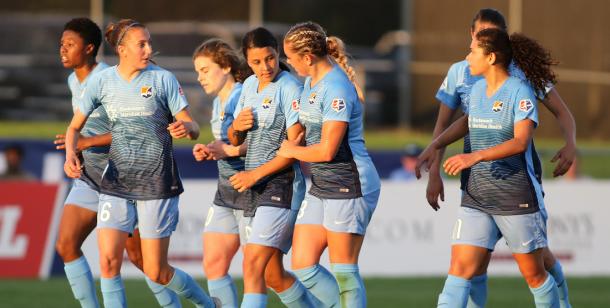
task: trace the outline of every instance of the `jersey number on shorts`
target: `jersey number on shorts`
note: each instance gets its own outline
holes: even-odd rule
[[[110,213],[109,209],[113,208],[112,207],[111,203],[107,202],[102,205],[100,213],[100,220],[105,222],[106,221],[110,218]]]

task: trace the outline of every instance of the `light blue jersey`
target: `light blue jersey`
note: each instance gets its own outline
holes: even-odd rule
[[[536,180],[532,155],[532,143],[530,142],[526,152],[497,160],[478,163],[471,167],[471,175],[468,180],[465,192],[462,196],[462,206],[476,208],[489,214],[500,215],[516,215],[536,212],[544,207],[540,183]],[[510,76],[491,98],[486,96],[487,83],[485,79],[478,81],[473,87],[471,93],[468,117],[468,122],[471,146],[473,151],[477,151],[489,148],[510,140],[514,138],[514,127],[516,123],[529,118],[537,125],[538,121],[537,100],[530,86],[519,79]]]
[[[262,91],[258,92],[259,82],[255,74],[245,80],[238,105],[235,109],[234,117],[237,117],[241,110],[247,107],[252,107],[255,119],[254,126],[248,131],[246,140],[248,148],[245,163],[245,170],[252,170],[266,163],[276,157],[277,151],[280,147],[282,142],[287,139],[287,129],[298,122],[298,102],[302,89],[302,84],[293,76],[289,72],[281,71],[272,82],[265,87]],[[252,189],[258,196],[256,201],[258,206],[271,206],[298,209],[305,193],[305,182],[299,165],[297,161],[291,167],[269,176],[258,182]],[[294,190],[288,189],[291,184]]]
[[[439,101],[451,109],[455,111],[459,106],[464,113],[468,113],[468,107],[470,100],[472,86],[478,81],[484,78],[481,76],[475,76],[471,75],[467,59],[456,63],[451,66],[442,84],[437,92],[436,97]],[[529,84],[524,72],[512,61],[509,66],[508,71],[509,75],[517,78]],[[534,161],[537,181],[541,183],[542,175],[542,168],[540,160],[536,152],[534,144],[533,146],[532,157]],[[466,184],[470,173],[470,168],[462,171],[461,176],[461,189],[464,190]],[[464,136],[464,153],[470,153],[471,151],[469,139],[469,135]],[[550,84],[546,89],[546,95],[550,92],[554,85]]]
[[[186,99],[178,82],[172,73],[153,65],[149,65],[130,81],[124,80],[119,74],[116,66],[107,69],[94,76],[90,81],[79,107],[82,113],[89,116],[98,106],[104,106],[111,123],[112,143],[110,148],[108,165],[103,175],[101,186],[102,193],[128,199],[141,200],[165,199],[179,195],[183,189],[177,166],[174,159],[172,138],[167,128],[175,115],[188,106]]]
[[[484,78],[481,76],[475,76],[471,75],[468,62],[465,60],[452,64],[442,84],[437,92],[436,97],[438,100],[453,110],[460,107],[464,113],[468,113],[468,105],[472,86],[478,81]],[[513,61],[509,64],[508,72],[510,76],[515,77],[529,84],[529,82],[524,73]],[[546,89],[545,95],[549,93],[553,86],[549,85]]]
[[[103,171],[107,164],[108,160],[109,145],[103,147],[94,147],[87,149],[82,152],[83,158],[83,176],[80,178],[92,188],[98,190],[101,180]],[[107,134],[110,130],[110,123],[108,117],[104,108],[100,106],[93,111],[87,120],[81,132],[82,135],[86,137]],[[109,67],[106,63],[99,62],[81,84],[73,71],[68,78],[68,85],[72,95],[72,107],[74,111],[79,107],[79,101],[84,95],[85,90],[90,77]]]
[[[237,209],[244,209],[246,200],[240,201],[245,198],[239,198],[241,194],[235,190],[229,182],[229,178],[238,172],[244,170],[244,157],[229,157],[217,161],[219,176],[218,189],[215,197],[214,204],[221,206]],[[223,103],[218,95],[213,101],[213,105],[212,116],[210,122],[213,135],[216,140],[220,140],[230,145],[228,138],[228,128],[232,125],[234,118],[234,111],[238,103],[242,90],[242,83],[235,83],[227,100]]]
[[[352,199],[357,198],[380,189],[380,179],[373,163],[365,147],[363,136],[363,108],[358,98],[356,89],[347,76],[339,66],[335,65],[317,84],[311,87],[311,78],[306,78],[300,104],[299,119],[306,131],[305,139],[307,146],[320,143],[323,123],[327,121],[339,121],[348,123],[347,130],[335,157],[329,162],[311,164],[312,186],[309,193],[321,199]]]

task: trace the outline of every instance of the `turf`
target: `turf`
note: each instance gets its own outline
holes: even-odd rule
[[[431,278],[370,278],[365,280],[369,307],[435,307],[437,295],[442,288],[444,278],[437,277]],[[78,307],[77,303],[73,298],[67,282],[64,278],[53,278],[47,281],[31,280],[0,280],[0,307],[42,307],[46,308],[63,307]],[[498,308],[533,307],[533,299],[523,280],[519,278],[504,278],[492,277],[489,281],[489,290],[488,307]],[[574,307],[592,308],[596,307],[605,308],[610,307],[610,277],[580,278],[571,277],[569,281],[571,302]],[[157,307],[155,300],[143,280],[126,280],[125,285],[129,307]],[[270,293],[268,307],[283,307],[276,296]],[[238,292],[242,293],[242,285],[238,280]],[[189,303],[183,301],[183,307],[192,307]],[[201,286],[205,286],[205,281],[199,281]]]

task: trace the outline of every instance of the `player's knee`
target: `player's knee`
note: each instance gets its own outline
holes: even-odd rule
[[[274,272],[265,271],[264,278],[265,276],[265,282],[268,288],[270,288],[274,290],[281,290],[282,288],[283,280],[281,276]]]
[[[158,266],[144,266],[144,273],[148,278],[154,282],[159,284],[166,285],[170,282],[173,276],[173,274],[169,268],[165,268]]]
[[[452,258],[449,271],[449,275],[457,276],[466,279],[470,279],[475,276],[479,269],[479,267],[468,260],[463,260],[459,258]]]
[[[228,271],[229,266],[231,261],[228,257],[216,254],[205,254],[203,260],[203,267],[207,277],[209,278],[214,277],[221,277],[225,275]]]
[[[143,271],[143,260],[142,256],[141,251],[127,248],[126,250],[127,252],[128,258],[132,264],[142,271]]]
[[[547,272],[544,270],[536,269],[532,269],[530,270],[526,270],[522,271],[522,274],[527,283],[529,287],[535,288],[538,287],[544,283],[547,278]]]
[[[249,277],[260,277],[264,275],[265,269],[265,263],[261,262],[260,258],[255,258],[257,257],[251,258],[245,257],[243,263],[243,268],[244,276]]]
[[[68,262],[78,258],[80,255],[80,249],[75,241],[68,239],[60,238],[56,241],[55,246],[56,250],[64,262]]]
[[[119,274],[120,271],[121,261],[118,256],[100,256],[100,270],[104,277],[113,277]]]
[[[294,271],[295,270],[306,268],[313,266],[318,263],[319,258],[314,258],[305,254],[298,254],[300,255],[293,254],[291,260],[291,267]]]

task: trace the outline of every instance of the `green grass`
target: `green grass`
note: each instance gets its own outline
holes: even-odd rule
[[[432,307],[436,305],[437,295],[441,291],[445,278],[436,277],[434,278],[371,278],[365,280],[369,307]],[[64,278],[53,278],[47,281],[31,280],[0,280],[0,307],[43,307],[47,308],[62,307],[78,307],[77,303],[73,298],[67,282]],[[488,307],[500,308],[533,307],[533,299],[522,278],[505,278],[491,277],[489,281],[489,290]],[[602,278],[569,278],[571,304],[575,307],[591,308],[598,307],[610,307],[610,277]],[[143,280],[126,280],[125,285],[129,307],[157,307],[154,298]],[[268,307],[283,307],[276,296],[270,292]],[[242,292],[242,283],[238,280],[238,293]],[[183,307],[192,307],[188,302],[183,301]],[[205,286],[205,281],[199,281],[201,285]]]
[[[581,173],[594,178],[610,178],[610,141],[602,140],[578,140],[578,149],[582,152],[581,167]],[[367,148],[373,150],[399,150],[409,143],[415,143],[425,146],[430,142],[431,134],[398,129],[389,130],[366,130],[365,137]],[[26,122],[8,121],[0,123],[0,138],[46,139],[51,141],[56,134],[65,132],[67,122]],[[541,139],[536,139],[536,146],[541,155],[543,162],[545,177],[549,177],[552,173],[554,166],[550,161],[556,151],[562,147],[563,143],[561,139]],[[207,142],[213,138],[209,125],[203,125],[201,129],[199,142]],[[447,154],[454,154],[461,151],[462,143],[457,142],[449,147]],[[196,143],[196,141],[180,139],[175,141],[177,146],[189,147]]]

